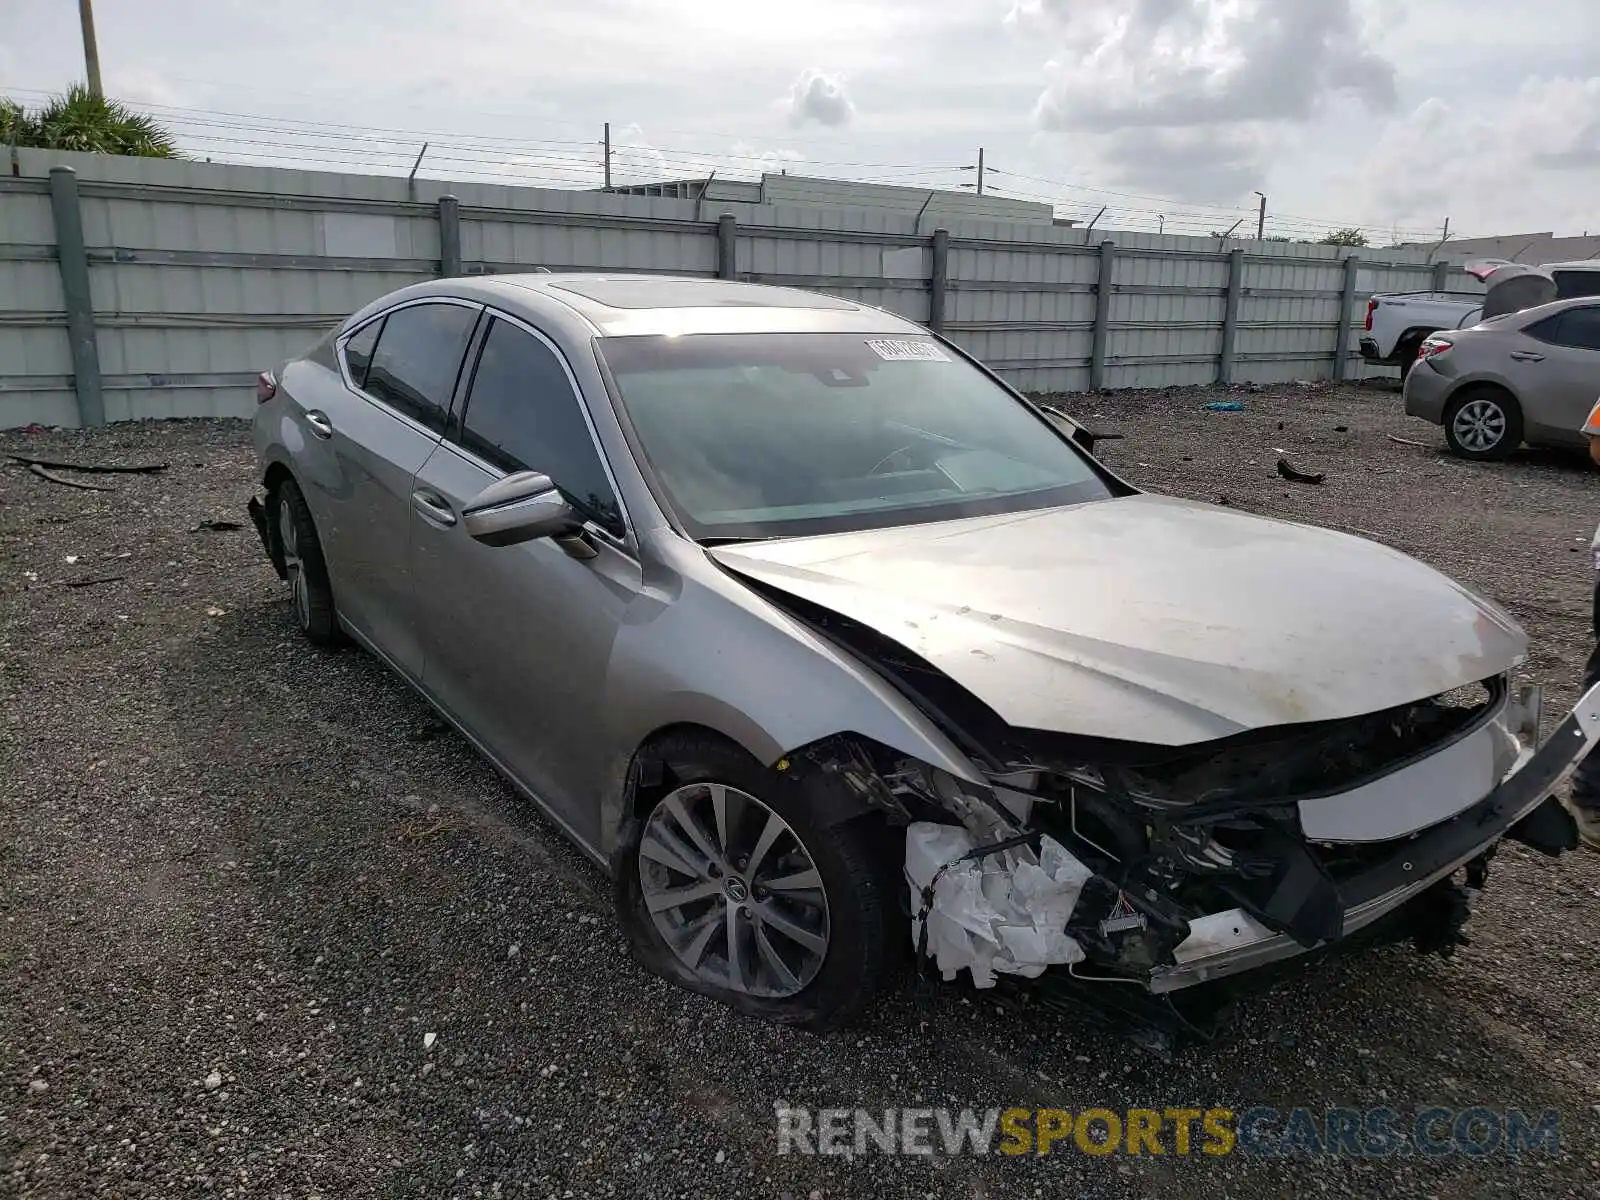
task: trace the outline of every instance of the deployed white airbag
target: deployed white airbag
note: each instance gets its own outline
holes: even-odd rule
[[[962,859],[976,847],[971,835],[963,827],[920,822],[907,827],[906,878],[911,890],[911,912],[922,913],[926,888],[933,882],[932,904],[927,917],[927,953],[936,962],[945,981],[953,980],[962,968],[969,968],[977,988],[993,987],[999,973],[1035,978],[1050,966],[1075,963],[1085,958],[1082,948],[1064,929],[1084,884],[1093,876],[1091,870],[1050,837],[1042,836],[1038,856],[1024,846],[978,859]],[[913,916],[913,945],[921,945],[922,919]]]

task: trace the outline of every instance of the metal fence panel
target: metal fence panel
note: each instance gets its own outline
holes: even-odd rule
[[[76,170],[106,418],[249,413],[253,373],[282,362],[352,310],[395,288],[437,275],[442,268],[440,197],[455,197],[461,272],[573,269],[730,276],[815,289],[930,323],[936,290],[945,333],[1024,390],[1067,391],[1089,388],[1091,359],[1103,364],[1098,383],[1108,388],[1211,383],[1221,367],[1232,248],[1243,247],[1233,377],[1261,381],[1326,377],[1333,372],[1348,249],[1281,243],[1245,243],[966,218],[932,207],[921,212],[640,196],[21,150],[18,176],[0,176],[0,424],[77,423],[73,379],[47,174],[59,162]],[[1436,278],[1426,250],[1362,250],[1348,321],[1359,326],[1369,293],[1432,289]],[[942,287],[933,288],[932,233],[941,227],[949,238]],[[735,220],[732,263],[719,249],[718,218]],[[1482,289],[1455,268],[1446,282],[1452,292]]]

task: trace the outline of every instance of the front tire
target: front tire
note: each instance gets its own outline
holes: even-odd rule
[[[305,637],[314,644],[326,647],[342,645],[346,639],[338,621],[328,571],[312,516],[300,490],[292,479],[284,479],[274,488],[271,511],[287,577],[291,587],[292,608],[297,625]]]
[[[816,789],[841,786],[829,778],[798,778],[766,768],[737,747],[711,736],[675,736],[658,750],[669,778],[628,825],[614,861],[616,897],[620,919],[636,956],[648,969],[700,994],[773,1022],[824,1032],[847,1023],[880,991],[895,962],[894,948],[903,922],[892,901],[893,875],[886,869],[882,821],[867,814],[829,822],[818,814],[843,812],[839,796],[819,797]]]
[[[1523,435],[1523,421],[1519,404],[1509,393],[1497,387],[1472,387],[1465,390],[1447,405],[1443,421],[1447,442],[1451,451],[1459,457],[1472,461],[1500,461],[1509,456],[1521,443]]]

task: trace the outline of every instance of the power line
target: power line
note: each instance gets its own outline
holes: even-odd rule
[[[173,126],[175,135],[210,157],[293,163],[297,159],[322,165],[390,168],[410,161],[416,145],[425,140],[431,144],[426,167],[448,166],[452,174],[523,181],[537,177],[574,187],[597,186],[603,181],[597,140],[509,137],[284,118],[154,103],[140,106]],[[749,153],[738,150],[705,150],[612,141],[612,162],[623,176],[651,175],[661,172],[698,176],[716,170],[757,173],[787,166],[808,170],[847,169],[859,177],[845,181],[939,190],[959,186],[959,179],[939,182],[938,178],[972,171],[971,165],[789,158],[776,152]],[[1065,193],[1081,193],[1141,202],[1114,208],[1111,220],[1121,225],[1206,231],[1245,214],[1244,206],[1176,201],[1172,198],[1055,179],[988,166],[985,173],[1026,181]],[[1273,217],[1274,229],[1293,236],[1318,236],[1346,226],[1388,234],[1392,225],[1282,215]],[[1100,202],[1078,201],[1067,195],[997,187],[989,181],[985,190],[1048,204],[1054,209],[1098,209]],[[6,88],[0,94],[50,95],[37,89]],[[1398,232],[1426,237],[1429,231],[1407,229]]]

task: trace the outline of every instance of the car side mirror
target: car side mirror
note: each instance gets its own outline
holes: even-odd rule
[[[1051,423],[1055,426],[1072,441],[1087,453],[1093,454],[1096,443],[1101,440],[1117,440],[1123,435],[1117,434],[1098,435],[1081,425],[1063,410],[1053,405],[1046,404],[1039,406]]]
[[[568,538],[582,529],[583,520],[565,500],[547,475],[534,471],[523,471],[508,476],[488,486],[470,501],[462,511],[465,532],[479,543],[499,547],[515,545],[541,538]]]

